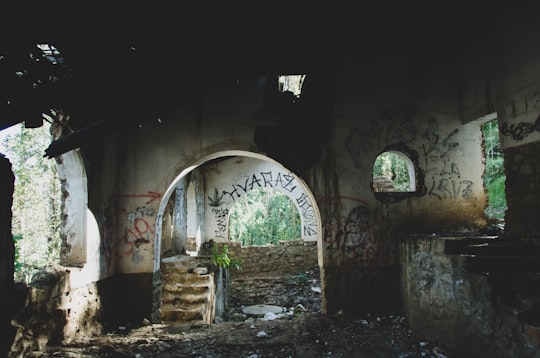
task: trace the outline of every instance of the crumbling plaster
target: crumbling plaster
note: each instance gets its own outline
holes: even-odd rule
[[[472,341],[466,332],[476,333],[479,354],[503,333],[502,345],[508,343],[514,351],[530,347],[527,336],[511,336],[514,325],[521,329],[514,316],[496,316],[488,280],[467,274],[463,258],[444,255],[440,240],[428,235],[417,239],[403,238],[407,235],[483,226],[486,221],[483,210],[486,203],[483,181],[482,137],[477,119],[494,112],[498,118],[505,157],[508,207],[505,236],[518,240],[520,236],[537,236],[540,232],[538,191],[539,173],[540,53],[535,46],[540,26],[531,8],[515,6],[494,20],[490,19],[465,49],[436,38],[427,50],[415,41],[379,47],[379,53],[367,53],[359,47],[346,61],[307,75],[306,87],[299,99],[277,92],[273,75],[221,79],[198,89],[174,109],[125,126],[121,131],[112,131],[81,148],[88,180],[88,202],[99,228],[99,251],[108,260],[97,265],[98,274],[77,282],[72,288],[97,280],[106,286],[109,313],[122,306],[121,319],[131,318],[135,323],[154,312],[156,288],[159,283],[160,204],[178,175],[218,153],[233,151],[267,156],[297,175],[311,192],[320,217],[320,234],[317,238],[324,310],[328,313],[355,313],[404,310],[414,330],[431,333],[455,346]],[[378,201],[371,188],[371,169],[376,156],[391,144],[404,146],[414,155],[424,186],[395,202]],[[91,266],[88,254],[97,252],[96,246],[86,247],[87,233],[70,236],[69,245],[87,258],[73,256],[73,264]],[[214,186],[198,182],[198,195],[205,198],[214,194]],[[197,218],[208,217],[204,206],[198,206]],[[3,245],[4,257],[11,258],[13,247]],[[8,314],[4,308],[2,324],[6,327]],[[135,103],[125,113],[133,113],[137,107]],[[9,244],[10,235],[3,233],[4,242]],[[9,280],[2,281],[3,287],[11,288]],[[2,198],[3,211],[9,198]],[[1,177],[12,179],[11,171]]]
[[[270,104],[267,100],[269,82],[278,78],[242,78],[222,82],[201,93],[196,101],[152,118],[105,141],[117,141],[112,151],[103,151],[102,156],[118,158],[117,178],[110,178],[104,172],[92,180],[117,180],[115,193],[89,193],[103,197],[115,196],[115,227],[112,236],[117,244],[117,267],[119,273],[143,273],[156,271],[156,232],[161,224],[158,219],[160,201],[179,173],[222,151],[245,151],[275,159],[284,153],[300,152],[309,147],[311,167],[301,166],[302,157],[279,163],[305,182],[321,215],[320,247],[321,265],[339,271],[339,267],[398,268],[397,235],[401,231],[424,231],[460,227],[479,227],[486,223],[483,211],[486,201],[482,178],[483,168],[480,126],[475,122],[463,124],[458,109],[457,81],[447,80],[454,75],[446,72],[452,67],[446,64],[441,70],[432,65],[433,79],[413,82],[415,91],[406,86],[396,70],[382,77],[352,69],[344,67],[341,73],[325,76],[307,76],[304,90],[296,105],[286,94],[272,93],[275,98]],[[399,143],[416,154],[424,185],[418,192],[396,203],[383,203],[376,199],[371,188],[373,161],[386,146]],[[205,220],[204,241],[215,237],[212,221]],[[255,135],[260,128],[271,134],[273,141],[266,142]],[[215,185],[208,185],[199,195],[213,198]],[[400,68],[408,69],[414,60],[409,58]],[[436,85],[442,78],[448,84],[444,87]],[[325,141],[321,141],[317,131],[324,131]],[[270,153],[259,150],[257,143],[262,144]],[[206,206],[204,213],[206,219],[211,214]],[[416,75],[422,67],[413,65]],[[323,125],[314,123],[319,119],[325,121]],[[268,128],[278,128],[280,132],[273,132]],[[409,80],[414,80],[414,75],[406,75]],[[332,292],[328,292],[328,300],[332,300]],[[316,109],[319,116],[311,117]]]

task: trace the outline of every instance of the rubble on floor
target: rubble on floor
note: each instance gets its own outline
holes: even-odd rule
[[[349,317],[342,315],[327,316],[320,312],[321,297],[318,270],[282,277],[256,277],[231,280],[231,298],[227,317],[218,323],[209,324],[175,325],[141,323],[140,327],[119,327],[115,331],[62,346],[49,346],[42,351],[34,352],[33,357],[203,357],[207,358],[240,357],[250,358],[281,357],[392,357],[410,358],[417,357],[449,358],[458,356],[438,344],[415,336],[408,327],[405,317],[398,315],[383,316]],[[261,304],[283,307],[280,317],[272,319],[249,316],[242,313],[242,307]]]

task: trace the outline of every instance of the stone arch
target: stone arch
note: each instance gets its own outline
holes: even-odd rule
[[[78,149],[64,153],[56,158],[58,174],[62,189],[62,215],[63,219],[62,226],[62,249],[60,261],[61,265],[84,268],[81,275],[85,277],[84,281],[91,281],[105,276],[109,269],[111,259],[103,248],[102,237],[98,221],[88,206],[87,177],[83,158]],[[73,276],[78,275],[75,270]]]
[[[61,263],[67,266],[83,266],[87,261],[87,211],[88,203],[86,171],[82,157],[78,151],[71,151],[61,155],[56,158],[57,164],[58,176],[61,183],[62,197],[62,215],[63,219],[62,228],[62,241]]]
[[[212,200],[220,200],[228,196],[231,201],[254,186],[267,186],[271,185],[291,198],[299,210],[302,221],[302,236],[304,240],[317,241],[319,266],[322,266],[322,249],[321,220],[315,198],[303,180],[289,171],[279,163],[261,154],[246,151],[230,150],[211,154],[204,157],[185,169],[175,178],[162,197],[156,217],[156,230],[154,258],[154,273],[160,269],[161,248],[163,231],[162,224],[168,202],[180,183],[197,168],[204,164],[224,158],[239,157],[267,162],[279,169],[279,173],[271,176],[265,172],[253,173],[249,177],[244,176],[242,183],[235,183],[226,189],[215,189],[215,198],[208,198]],[[206,228],[213,231],[219,224]],[[225,217],[225,230],[228,223],[228,217]],[[220,212],[212,213],[219,219]],[[205,227],[200,228],[203,232]],[[217,202],[213,204],[217,207]]]

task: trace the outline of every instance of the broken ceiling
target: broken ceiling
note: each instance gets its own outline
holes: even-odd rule
[[[377,5],[359,5],[349,9],[321,4],[318,8],[280,7],[276,5],[214,7],[201,5],[197,8],[172,1],[138,2],[123,3],[94,1],[85,3],[57,2],[14,3],[3,6],[0,23],[3,40],[0,49],[0,130],[21,122],[29,127],[40,126],[42,114],[59,107],[71,115],[74,130],[113,122],[117,125],[129,125],[195,96],[214,83],[246,76],[271,76],[281,74],[309,73],[338,71],[351,51],[360,51],[367,56],[376,51],[412,51],[424,54],[440,46],[465,46],[470,31],[485,27],[485,23],[480,26],[476,18],[497,8],[492,2],[488,9],[480,4],[461,6],[460,2],[445,4],[386,3]]]

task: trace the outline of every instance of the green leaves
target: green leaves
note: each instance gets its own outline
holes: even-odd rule
[[[242,264],[242,260],[238,259],[231,258],[229,255],[229,248],[227,244],[221,245],[217,245],[219,244],[213,243],[213,249],[212,262],[215,266],[223,268],[227,268],[231,267],[241,271]],[[218,250],[221,246],[221,252]]]
[[[23,263],[21,263],[20,258],[20,250],[18,242],[22,239],[22,235],[14,235],[13,238],[15,246],[15,253],[14,264],[14,268],[16,272],[21,270],[23,267]]]
[[[376,158],[373,169],[373,177],[382,176],[390,178],[393,183],[395,192],[408,192],[410,187],[408,170],[406,162],[398,155],[392,152],[388,151],[382,153]]]
[[[242,242],[242,246],[277,244],[281,240],[296,240],[301,239],[301,220],[300,215],[296,207],[289,197],[277,190],[262,188],[250,191],[238,200],[231,211],[229,223],[230,233],[231,240]]]
[[[16,248],[15,271],[15,279],[28,281],[35,272],[52,263],[59,262],[60,240],[58,227],[60,226],[60,181],[58,180],[55,161],[43,157],[44,151],[50,143],[51,138],[48,125],[38,128],[27,129],[19,125],[9,129],[2,143],[2,151],[11,162],[15,178],[15,188],[12,208],[13,216],[12,227]]]
[[[485,210],[486,215],[490,218],[495,219],[500,219],[504,218],[507,207],[505,191],[505,183],[504,158],[500,143],[499,131],[497,120],[493,120],[482,125],[482,131],[484,139],[485,162],[484,182],[488,196],[488,205]]]

